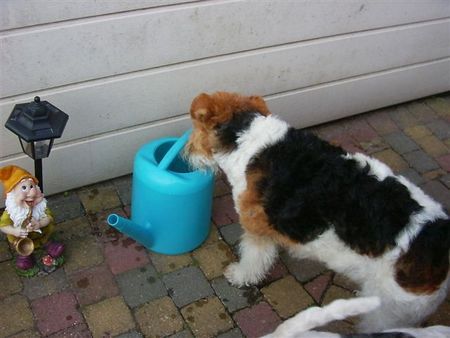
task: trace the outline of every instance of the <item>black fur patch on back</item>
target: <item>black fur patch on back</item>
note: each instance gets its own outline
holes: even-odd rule
[[[334,227],[337,234],[345,243],[360,253],[375,256],[382,254],[387,248],[395,245],[395,239],[399,233],[407,224],[412,213],[421,209],[417,202],[411,198],[408,189],[391,176],[381,181],[368,174],[370,167],[361,168],[356,161],[342,158],[345,153],[341,148],[331,145],[310,133],[291,128],[283,140],[265,149],[251,161],[247,170],[259,170],[266,174],[259,183],[258,189],[263,201],[263,205],[271,223],[276,230],[297,241],[304,243],[312,240],[331,227]]]
[[[222,124],[218,125],[215,129],[218,138],[224,150],[229,151],[234,150],[237,146],[236,142],[239,136],[239,134],[248,129],[251,123],[255,117],[260,114],[256,112],[238,112],[233,115],[232,119]]]

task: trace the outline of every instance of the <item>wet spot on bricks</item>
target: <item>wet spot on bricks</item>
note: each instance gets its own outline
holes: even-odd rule
[[[78,281],[77,282],[77,287],[84,289],[88,287],[89,286],[89,282],[88,278],[83,278]]]
[[[154,284],[156,281],[157,280],[153,277],[149,277],[147,280],[150,284]]]
[[[224,313],[220,313],[219,316],[219,318],[223,320],[227,319],[227,315]]]
[[[122,240],[122,245],[124,248],[128,248],[131,245],[135,243],[135,241],[134,240],[130,238],[125,238],[127,239]]]
[[[247,300],[248,304],[252,305],[256,304],[259,298],[259,297],[258,293],[256,289],[249,289],[244,291],[243,295]]]
[[[98,196],[99,192],[98,189],[95,188],[91,190],[90,191],[88,195],[88,198],[92,200],[93,199],[97,196]]]
[[[66,320],[70,321],[74,318],[70,315],[68,315],[67,317],[66,315]]]

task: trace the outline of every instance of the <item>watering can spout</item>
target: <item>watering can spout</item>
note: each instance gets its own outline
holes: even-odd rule
[[[122,217],[116,214],[110,214],[107,219],[107,223],[122,233],[130,237],[137,242],[148,248],[151,247],[153,234],[151,232],[151,227],[149,223],[144,225],[138,224],[128,219]]]

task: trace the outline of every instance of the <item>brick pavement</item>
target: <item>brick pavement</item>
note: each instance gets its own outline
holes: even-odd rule
[[[313,304],[326,304],[335,299],[352,297],[356,286],[349,280],[328,270],[322,265],[307,260],[297,261],[283,253],[264,282],[257,286],[241,289],[231,287],[223,277],[224,266],[236,259],[236,247],[241,231],[233,206],[229,188],[222,178],[218,178],[216,185],[211,235],[202,246],[190,253],[177,256],[165,256],[149,252],[138,244],[108,227],[104,219],[111,212],[129,215],[131,176],[126,176],[47,198],[58,222],[58,236],[67,244],[66,263],[63,268],[47,276],[28,279],[16,276],[13,269],[12,255],[4,240],[0,242],[0,313],[0,337],[7,337],[179,337],[255,337],[270,332],[285,319]],[[312,128],[320,136],[351,151],[365,152],[387,163],[398,173],[408,177],[450,210],[450,93],[439,95],[375,111]],[[429,320],[429,324],[450,324],[450,296]],[[353,332],[354,318],[332,323],[325,328],[337,332]]]

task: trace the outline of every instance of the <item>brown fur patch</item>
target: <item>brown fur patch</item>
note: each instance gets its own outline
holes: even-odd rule
[[[193,123],[193,132],[186,147],[186,153],[200,155],[210,159],[214,153],[220,149],[220,145],[215,136],[214,128],[219,125],[232,119],[234,115],[242,112],[251,111],[258,112],[265,116],[270,114],[263,98],[256,96],[243,96],[234,93],[218,92],[211,95],[204,93],[197,96],[191,104],[190,113]]]
[[[398,284],[408,291],[417,294],[430,294],[439,289],[441,285],[447,277],[449,272],[449,253],[450,225],[449,221],[439,220],[426,225],[424,229],[413,242],[409,250],[400,257],[395,266],[396,271],[396,280]]]
[[[271,226],[267,215],[264,210],[262,202],[262,198],[258,192],[257,186],[260,179],[264,178],[264,174],[260,171],[253,170],[255,171],[248,172],[246,176],[247,182],[247,188],[241,195],[239,200],[240,214],[240,223],[247,232],[258,236],[269,237],[281,245],[286,246],[297,244],[298,243],[277,231]]]

